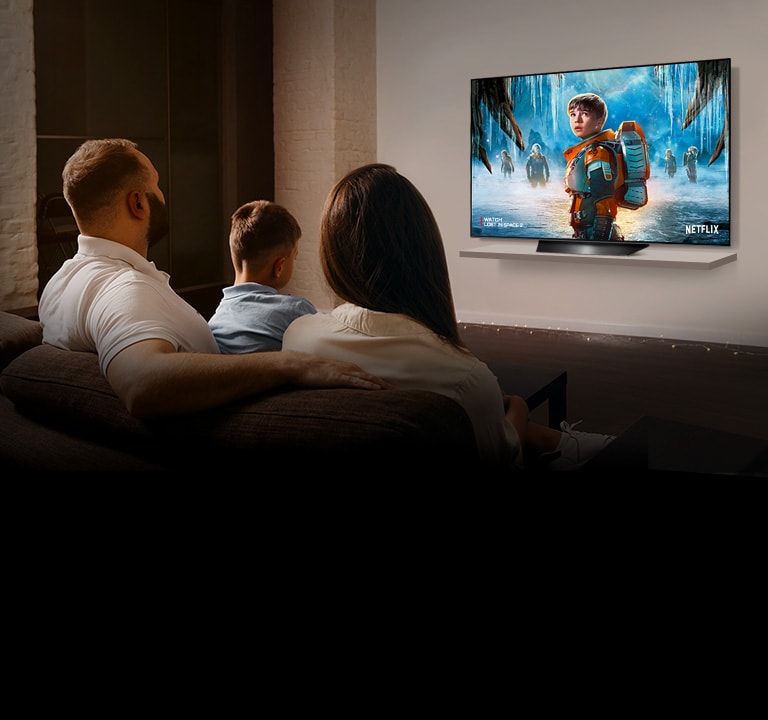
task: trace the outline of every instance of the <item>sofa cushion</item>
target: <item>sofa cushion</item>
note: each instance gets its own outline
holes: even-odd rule
[[[212,410],[182,416],[141,420],[130,415],[99,370],[96,354],[63,350],[44,344],[28,350],[9,363],[0,376],[0,388],[21,412],[50,426],[121,449],[127,449],[151,461],[193,467],[204,458],[226,460],[249,459],[255,466],[271,456],[260,451],[279,451],[289,464],[300,457],[313,458],[326,453],[402,459],[402,453],[415,453],[428,464],[450,458],[477,457],[471,424],[464,410],[452,400],[432,392],[407,390],[311,389],[286,389]]]
[[[26,350],[40,344],[42,340],[42,329],[39,322],[25,318],[21,316],[6,312],[0,312],[0,369],[4,368],[10,361]]]
[[[16,410],[8,398],[0,393],[0,465],[5,480],[13,476],[28,480],[30,471],[107,472],[146,472],[151,471],[168,473],[169,469],[129,452],[117,450],[91,440],[70,435],[64,431],[34,421]]]

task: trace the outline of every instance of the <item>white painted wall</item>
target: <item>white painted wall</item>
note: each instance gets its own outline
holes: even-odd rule
[[[444,236],[458,315],[464,321],[768,346],[768,194],[765,169],[768,158],[768,78],[768,0],[693,0],[689,2],[605,0],[511,2],[507,0],[378,0],[376,21],[378,161],[392,163],[421,189],[434,211]],[[732,57],[731,117],[732,245],[739,255],[735,262],[710,270],[591,265],[584,263],[500,260],[459,257],[460,250],[483,245],[484,240],[470,237],[470,78],[664,62]]]

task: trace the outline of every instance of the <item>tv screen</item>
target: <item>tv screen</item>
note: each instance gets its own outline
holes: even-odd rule
[[[698,61],[471,79],[471,236],[487,238],[527,238],[542,241],[560,241],[552,246],[604,243],[730,245],[730,208],[729,111],[730,58]]]

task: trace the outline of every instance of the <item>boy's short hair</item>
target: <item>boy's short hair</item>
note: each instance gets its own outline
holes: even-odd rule
[[[608,111],[605,101],[599,96],[593,93],[582,93],[574,96],[568,101],[568,112],[575,108],[585,110],[591,113],[597,117],[606,120]]]
[[[230,251],[234,262],[238,265],[244,260],[255,261],[266,260],[275,249],[282,248],[289,252],[295,247],[302,233],[299,223],[285,207],[267,200],[256,200],[243,205],[232,214],[229,238]]]

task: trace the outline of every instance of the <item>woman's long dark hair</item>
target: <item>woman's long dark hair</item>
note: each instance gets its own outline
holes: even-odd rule
[[[371,310],[406,315],[419,322],[456,347],[464,347],[459,334],[442,237],[431,209],[418,189],[392,166],[384,164],[370,164],[351,171],[334,186],[325,202],[320,229],[320,258],[325,276],[332,290],[343,300]]]

